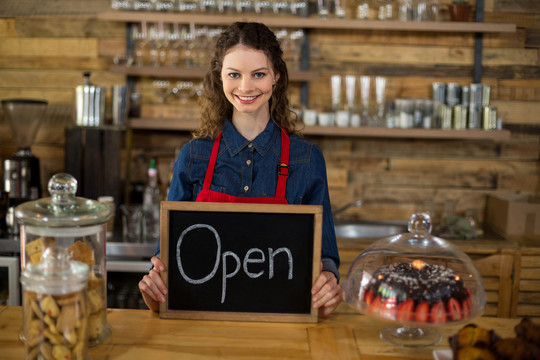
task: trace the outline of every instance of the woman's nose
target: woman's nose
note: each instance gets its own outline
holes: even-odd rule
[[[253,84],[252,80],[248,77],[242,77],[242,80],[241,78],[239,89],[244,92],[248,92],[252,90],[253,90]]]

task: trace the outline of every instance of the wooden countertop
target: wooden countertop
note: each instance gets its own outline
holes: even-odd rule
[[[301,324],[184,320],[165,320],[147,310],[108,309],[108,320],[113,329],[113,334],[106,344],[90,349],[89,354],[93,360],[108,359],[124,359],[128,360],[151,359],[210,359],[214,358],[231,359],[358,359],[366,360],[385,359],[433,359],[433,349],[448,349],[448,338],[460,329],[463,325],[445,326],[438,328],[442,336],[441,342],[434,347],[420,348],[409,348],[394,346],[379,338],[379,330],[390,325],[356,313],[339,312],[327,319],[320,320],[318,324]],[[18,333],[22,325],[22,307],[0,306],[0,340],[1,358],[5,360],[21,360],[24,356],[24,346],[18,339]],[[472,321],[478,325],[495,330],[500,336],[507,337],[514,336],[513,328],[521,319],[512,319],[483,317]]]

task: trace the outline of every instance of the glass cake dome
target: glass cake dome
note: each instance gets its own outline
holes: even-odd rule
[[[435,345],[442,338],[435,327],[449,324],[457,324],[467,322],[481,315],[484,310],[486,299],[482,278],[472,260],[459,248],[443,239],[431,235],[431,219],[428,213],[414,213],[410,219],[407,233],[399,234],[378,240],[362,252],[353,262],[343,284],[346,304],[367,316],[396,323],[394,327],[381,330],[381,337],[394,344],[414,347]]]

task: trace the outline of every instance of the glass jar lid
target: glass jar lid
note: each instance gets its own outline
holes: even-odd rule
[[[103,224],[107,222],[112,215],[111,207],[97,201],[75,196],[77,189],[77,180],[69,174],[64,173],[60,173],[52,176],[48,183],[48,189],[51,197],[28,202],[22,204],[16,207],[15,211],[15,215],[20,224],[26,225],[46,227],[76,227]]]
[[[483,313],[486,301],[482,278],[469,256],[456,246],[445,240],[431,235],[431,219],[428,213],[415,213],[409,221],[408,233],[399,234],[378,240],[362,252],[351,265],[343,285],[346,302],[352,307],[369,316],[411,325],[440,325],[446,323],[459,323],[469,321]]]
[[[69,255],[66,249],[60,246],[51,246],[44,251],[42,257],[42,261],[38,263],[29,263],[22,272],[21,281],[25,290],[32,291],[42,294],[58,295],[71,293],[80,291],[87,285],[89,273],[89,266],[82,262],[71,260]]]

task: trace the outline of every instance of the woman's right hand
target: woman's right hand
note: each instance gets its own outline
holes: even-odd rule
[[[165,264],[157,257],[155,256],[150,259],[154,267],[143,278],[139,283],[139,288],[146,304],[152,311],[157,312],[159,311],[159,304],[165,302],[165,296],[167,293],[167,288],[161,277],[160,273],[165,270]]]

